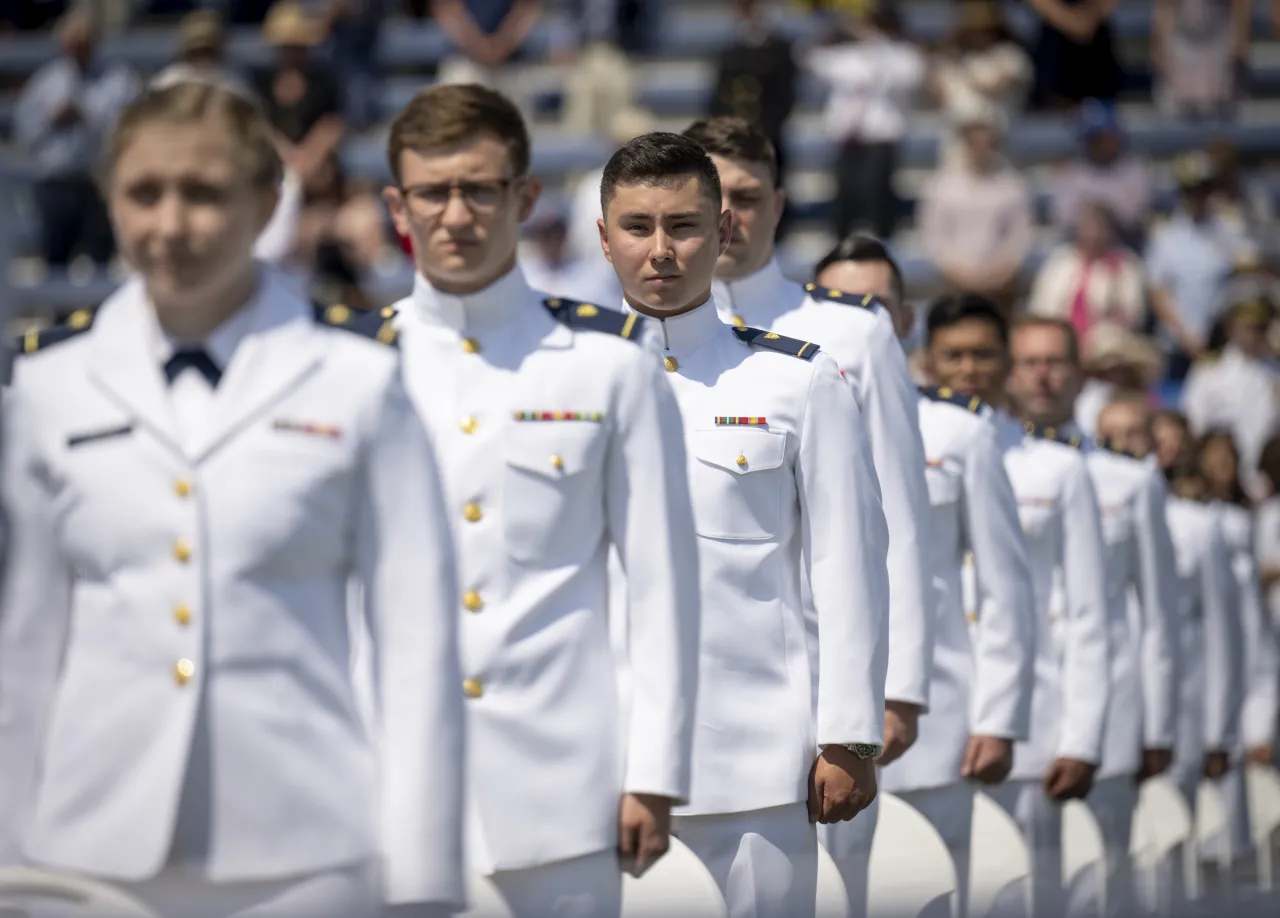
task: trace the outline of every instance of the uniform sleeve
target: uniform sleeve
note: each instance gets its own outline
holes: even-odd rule
[[[1204,720],[1204,742],[1206,750],[1228,751],[1235,745],[1244,695],[1244,638],[1237,606],[1238,596],[1229,553],[1220,528],[1214,523],[1200,573],[1202,581],[1205,715]]]
[[[1107,608],[1104,588],[1103,545],[1098,504],[1082,455],[1073,466],[1063,494],[1064,581],[1066,596],[1063,627],[1062,727],[1057,756],[1095,763],[1100,762],[1109,687],[1109,659],[1107,641]]]
[[[1130,579],[1136,589],[1140,612],[1140,677],[1142,686],[1143,744],[1148,749],[1173,749],[1177,724],[1178,680],[1177,564],[1166,515],[1167,494],[1163,477],[1153,469],[1135,499],[1135,566]]]
[[[831,359],[817,356],[801,436],[796,472],[800,509],[801,548],[818,622],[818,675],[816,737],[819,745],[883,742],[884,689],[888,654],[888,593],[885,518],[875,492],[873,471],[866,466],[865,432],[860,410]]]
[[[389,382],[368,431],[359,483],[356,532],[357,573],[363,586],[378,697],[383,878],[385,899],[392,904],[427,902],[463,904],[462,831],[464,788],[464,719],[457,631],[459,608],[453,548],[435,458],[426,432],[396,374]]]
[[[924,527],[929,517],[929,498],[924,471],[926,463],[919,425],[919,398],[887,311],[877,309],[875,322],[865,344],[866,354],[858,373],[846,368],[845,376],[857,375],[861,407],[888,530],[889,621],[890,637],[885,699],[914,703],[927,709],[937,609],[930,595]]]
[[[1030,565],[1021,527],[1016,500],[991,424],[985,422],[970,446],[965,462],[964,503],[966,538],[975,560],[977,594],[980,611],[974,650],[976,678],[971,704],[971,734],[1023,740],[1029,735],[1032,693],[1034,686],[1035,610]]]
[[[57,539],[53,510],[54,488],[39,449],[34,412],[16,388],[6,392],[0,410],[3,414],[3,505],[7,546],[0,603],[0,789],[0,866],[20,862],[21,836],[38,788],[38,754],[57,685],[70,614],[72,576]]]
[[[606,508],[610,533],[626,576],[625,616],[630,684],[630,713],[625,735],[626,762],[623,791],[652,794],[683,802],[689,797],[700,634],[700,584],[682,422],[675,396],[655,361],[638,349],[618,393],[607,470]]]
[[[1271,747],[1275,741],[1277,713],[1277,693],[1280,689],[1280,660],[1274,630],[1264,607],[1256,563],[1250,552],[1240,552],[1233,562],[1240,595],[1238,606],[1241,616],[1246,655],[1245,693],[1240,726],[1241,736],[1246,747],[1264,746]]]

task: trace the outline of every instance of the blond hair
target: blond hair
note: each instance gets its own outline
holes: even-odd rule
[[[104,166],[104,178],[110,178],[140,129],[153,124],[193,124],[217,118],[236,144],[243,171],[256,189],[276,189],[283,176],[283,166],[274,144],[272,130],[258,103],[238,89],[218,80],[192,76],[161,85],[150,86],[121,113],[107,145]]]

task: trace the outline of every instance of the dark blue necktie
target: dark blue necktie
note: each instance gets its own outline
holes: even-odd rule
[[[164,371],[167,382],[171,383],[183,372],[189,368],[194,369],[204,376],[211,386],[216,388],[222,374],[220,369],[204,348],[193,348],[179,350],[164,364]]]

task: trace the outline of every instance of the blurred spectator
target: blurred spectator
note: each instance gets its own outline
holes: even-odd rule
[[[1098,324],[1111,324],[1135,331],[1145,318],[1145,288],[1142,262],[1118,237],[1115,219],[1108,206],[1100,201],[1087,201],[1076,209],[1073,239],[1053,250],[1035,278],[1027,310],[1033,314],[1064,319],[1071,323],[1081,341],[1085,342]]]
[[[226,31],[220,14],[211,10],[198,10],[186,15],[179,24],[178,35],[179,54],[176,61],[153,76],[150,83],[153,87],[188,79],[203,79],[232,85],[246,92],[252,92],[248,83],[228,64],[226,52]]]
[[[360,285],[361,277],[375,266],[387,250],[389,240],[383,209],[379,198],[370,186],[349,180],[344,174],[336,157],[329,157],[305,184],[303,205],[292,262],[309,280],[311,289],[324,299],[343,303],[357,309],[367,309],[370,305]]]
[[[69,8],[72,12],[85,17],[96,35],[105,36],[121,32],[133,21],[139,9],[138,0],[71,0]]]
[[[1223,307],[1223,295],[1237,258],[1254,250],[1250,241],[1218,219],[1209,206],[1213,183],[1212,164],[1203,152],[1182,155],[1175,161],[1175,172],[1180,188],[1180,205],[1171,219],[1153,232],[1146,255],[1152,310],[1158,322],[1158,336],[1170,355],[1169,376],[1178,381],[1185,377],[1191,361],[1204,351],[1212,324]]]
[[[1211,208],[1223,223],[1242,235],[1247,235],[1257,242],[1274,231],[1275,213],[1270,186],[1266,181],[1255,181],[1246,176],[1240,167],[1238,150],[1231,142],[1219,139],[1210,143],[1207,148],[1214,174],[1214,190],[1211,196]]]
[[[530,286],[551,295],[619,308],[622,303],[622,291],[611,266],[599,251],[598,235],[595,250],[584,254],[575,253],[570,246],[567,217],[562,208],[543,203],[527,224],[528,241],[521,251],[520,262]]]
[[[34,31],[47,28],[66,12],[67,0],[6,0],[0,7],[0,32],[10,28],[19,31]]]
[[[865,18],[847,16],[830,43],[814,48],[806,55],[805,66],[831,89],[823,118],[828,136],[840,146],[834,166],[837,187],[833,215],[833,231],[839,239],[868,225],[879,237],[889,237],[895,229],[899,204],[893,186],[898,144],[906,132],[908,111],[925,75],[925,60],[921,51],[902,36],[901,24],[892,6]]]
[[[1010,165],[1001,152],[1001,119],[999,113],[987,104],[959,117],[958,126],[960,140],[959,155],[930,178],[922,193],[919,206],[919,223],[922,245],[947,282],[960,290],[988,295],[1010,306],[1020,269],[1032,243],[1034,225],[1030,192],[1024,177]]]
[[[271,7],[263,28],[263,41],[276,49],[276,66],[260,80],[259,92],[270,121],[279,134],[278,145],[286,165],[307,185],[335,151],[345,132],[340,87],[331,69],[312,61],[312,50],[324,40],[322,23],[308,14],[299,2],[280,0]]]
[[[991,0],[965,0],[959,4],[957,28],[934,61],[932,86],[944,111],[953,118],[981,103],[993,104],[1009,121],[1023,109],[1032,77],[1032,63],[1027,53],[1009,30],[1000,4]]]
[[[656,36],[660,0],[569,0],[569,12],[573,36],[569,47],[557,49],[554,56],[571,65],[565,83],[563,122],[566,128],[580,134],[604,135],[608,132],[612,118],[619,112],[631,108],[636,102],[635,71],[629,55],[649,49]]]
[[[327,21],[331,61],[343,91],[345,104],[343,112],[345,119],[354,130],[360,130],[374,123],[379,115],[377,45],[381,24],[387,13],[387,0],[324,0],[324,17]]]
[[[101,145],[121,111],[138,90],[138,80],[132,72],[120,66],[104,66],[95,59],[95,34],[89,21],[82,14],[70,13],[56,27],[60,55],[44,65],[30,78],[17,101],[14,113],[14,138],[30,156],[39,174],[32,189],[41,224],[41,255],[50,265],[65,266],[77,251],[101,265],[109,262],[115,252],[114,240],[107,213],[92,176]]]
[[[1280,437],[1273,436],[1264,444],[1258,463],[1258,471],[1265,486],[1265,497],[1256,510],[1255,541],[1259,567],[1259,579],[1267,599],[1273,622],[1280,626]]]
[[[1184,117],[1213,117],[1227,114],[1243,87],[1241,78],[1247,69],[1252,13],[1252,0],[1155,0],[1152,34],[1151,56],[1157,77],[1155,97],[1165,111]]]
[[[1240,478],[1241,460],[1237,445],[1230,432],[1222,430],[1211,430],[1202,435],[1194,446],[1200,471],[1205,480],[1207,491],[1211,499],[1235,506],[1248,508],[1250,501]]]
[[[586,172],[567,185],[569,203],[568,212],[568,257],[606,266],[612,276],[612,271],[601,252],[597,222],[601,217],[600,184],[603,174],[603,166]],[[617,113],[611,122],[609,130],[610,139],[616,149],[633,139],[654,129],[654,118],[648,111],[636,108]],[[584,294],[566,293],[574,298],[591,299]]]
[[[516,57],[526,39],[542,15],[543,7],[541,0],[431,0],[430,8],[433,17],[452,42],[456,53],[441,64],[437,77],[438,83],[479,83],[507,94],[522,103],[526,94],[502,73],[502,66]]]
[[[1122,74],[1115,51],[1110,19],[1120,0],[1027,0],[1039,15],[1041,22],[1033,54],[1035,65],[1035,83],[1031,99],[1038,108],[1073,107],[1088,98],[1115,101],[1120,92]]]
[[[1198,467],[1190,450],[1192,437],[1188,420],[1183,413],[1170,409],[1163,409],[1156,412],[1153,417],[1152,429],[1157,465],[1167,473],[1180,462],[1189,462],[1198,476]]]
[[[1079,131],[1083,147],[1083,156],[1064,165],[1053,181],[1051,193],[1053,220],[1058,227],[1065,229],[1075,225],[1077,208],[1086,200],[1106,201],[1117,221],[1121,238],[1131,245],[1139,245],[1150,212],[1152,196],[1148,167],[1145,160],[1126,149],[1124,134],[1112,105],[1090,98],[1083,103],[1080,110]]]
[[[1163,376],[1164,358],[1160,350],[1148,339],[1115,325],[1098,325],[1082,345],[1081,357],[1085,380],[1075,406],[1074,419],[1084,435],[1090,437],[1096,435],[1098,415],[1106,405],[1118,398],[1133,398],[1149,406],[1153,399],[1152,390]]]
[[[1220,354],[1203,356],[1189,373],[1183,393],[1182,403],[1193,430],[1200,434],[1216,428],[1228,431],[1234,438],[1247,470],[1256,468],[1264,442],[1280,428],[1280,371],[1267,335],[1277,317],[1274,304],[1264,298],[1232,303],[1224,318],[1227,341]],[[1260,482],[1251,472],[1248,479],[1251,493],[1258,493]]]

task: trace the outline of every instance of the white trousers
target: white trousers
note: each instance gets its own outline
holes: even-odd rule
[[[675,817],[672,830],[706,866],[718,885],[727,904],[730,918],[801,918],[813,915],[816,908],[817,860],[817,837],[803,802],[739,813]]]
[[[863,918],[867,912],[867,885],[869,866],[870,850],[878,819],[879,793],[872,804],[850,821],[832,824],[819,824],[818,829],[818,838],[831,856],[839,870],[849,899],[850,918]]]
[[[619,918],[621,909],[622,881],[616,850],[607,850],[579,857],[518,870],[499,871],[487,877],[513,918]],[[468,912],[477,918],[479,913]]]
[[[1094,783],[1086,802],[1099,825],[1105,848],[1105,918],[1120,918],[1133,914],[1136,906],[1134,879],[1130,854],[1133,817],[1138,797],[1138,787],[1133,775],[1120,775],[1098,780]],[[1070,915],[1099,915],[1099,892],[1095,874],[1085,873],[1069,888],[1067,910]]]
[[[984,792],[1007,811],[1019,826],[1030,853],[1032,865],[1032,885],[1036,918],[1056,918],[1063,913],[1064,904],[1062,870],[1062,806],[1045,796],[1040,779],[1010,780],[1002,784],[984,788]],[[997,900],[995,913],[1001,916],[1020,916],[1024,912],[1025,890],[1016,888],[1021,884],[1011,884]]]
[[[967,915],[973,811],[975,787],[967,782],[961,781],[947,786],[910,791],[900,791],[895,794],[922,814],[938,832],[947,847],[956,871],[957,881],[957,900],[960,916]]]

